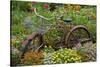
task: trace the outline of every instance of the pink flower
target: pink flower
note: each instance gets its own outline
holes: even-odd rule
[[[45,8],[49,8],[49,5],[48,4],[44,4],[43,7]]]
[[[33,1],[32,4],[36,4],[38,2]]]

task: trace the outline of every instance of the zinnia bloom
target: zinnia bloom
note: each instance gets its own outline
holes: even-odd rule
[[[38,2],[33,1],[32,4],[36,4]]]
[[[48,4],[44,4],[43,7],[45,8],[49,8],[49,5]]]

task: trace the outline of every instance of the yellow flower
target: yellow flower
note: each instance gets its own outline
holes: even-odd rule
[[[45,45],[45,48],[47,48],[47,45]]]

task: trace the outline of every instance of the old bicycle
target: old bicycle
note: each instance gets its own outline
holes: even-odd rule
[[[22,51],[22,55],[23,55],[28,51],[30,50],[39,51],[43,48],[44,48],[45,42],[44,37],[46,33],[48,33],[47,31],[58,30],[65,32],[63,34],[63,35],[59,41],[57,41],[53,46],[52,44],[52,48],[57,49],[64,48],[68,48],[79,47],[81,45],[82,47],[82,43],[85,43],[89,41],[92,41],[92,38],[89,31],[88,30],[84,25],[75,25],[73,24],[71,19],[63,20],[61,16],[60,19],[60,20],[64,22],[66,23],[64,23],[60,24],[62,23],[52,24],[48,24],[45,26],[49,27],[48,30],[45,32],[43,28],[42,27],[43,27],[42,25],[40,30],[41,31],[35,32],[34,32],[27,37],[27,39],[22,42],[22,45],[23,47],[21,51]],[[35,15],[43,20],[52,20],[52,18],[47,18],[43,16],[38,14],[36,10],[36,8],[34,11]],[[52,28],[52,27],[56,27],[57,28]]]

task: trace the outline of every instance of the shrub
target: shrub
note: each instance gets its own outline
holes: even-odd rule
[[[41,51],[44,51],[44,60],[43,58],[44,64],[52,64],[52,59],[51,61],[52,57],[52,53],[54,52],[54,49],[50,47],[46,47]]]
[[[22,34],[24,35],[20,35],[14,36],[12,34],[11,41],[11,46],[16,47],[14,48],[20,49],[22,45],[22,41],[26,39],[26,35]]]
[[[11,60],[12,58],[11,63],[12,66],[18,65],[19,61],[20,63],[20,58],[18,54],[11,54]]]
[[[89,23],[86,25],[92,37],[94,43],[96,43],[96,24]]]
[[[43,60],[44,56],[42,52],[36,52],[30,51],[26,53],[25,54],[23,59],[21,59],[21,64],[26,65],[34,65],[43,64]]]
[[[20,55],[21,55],[20,51],[12,46],[11,49],[12,47],[11,52],[11,65],[14,66],[19,64],[20,62]]]
[[[64,31],[60,30],[59,31],[55,29],[56,30],[49,31],[44,35],[44,39],[47,46],[51,46],[55,47],[55,44],[61,40],[61,37],[63,37]]]
[[[93,44],[89,46],[88,45],[81,47],[79,51],[78,49],[78,53],[82,56],[82,62],[83,62],[96,61],[96,44]]]
[[[45,46],[43,50],[42,51],[42,52],[49,53],[55,52],[54,51],[54,50],[50,45],[49,47]]]
[[[21,38],[20,40],[17,36],[15,39],[11,39],[11,46],[15,46],[14,47],[19,49],[21,46],[21,40],[20,42]]]
[[[55,64],[69,63],[72,63],[81,62],[81,56],[77,54],[77,51],[69,49],[68,49],[64,48],[66,49],[61,49],[57,51],[52,54],[52,63]]]
[[[23,24],[24,24],[24,21],[23,20],[24,20],[24,16],[22,15],[23,16],[22,19],[18,13],[17,16],[16,15],[12,16],[12,26],[11,26],[11,33],[12,35],[18,35],[21,34],[22,35],[22,34],[30,34],[33,31],[31,29],[26,29]],[[16,13],[16,12],[15,12]],[[16,16],[16,17],[15,17]]]
[[[53,64],[52,61],[52,53],[46,53],[45,51],[44,56],[45,58],[43,60],[45,65],[46,64]]]

